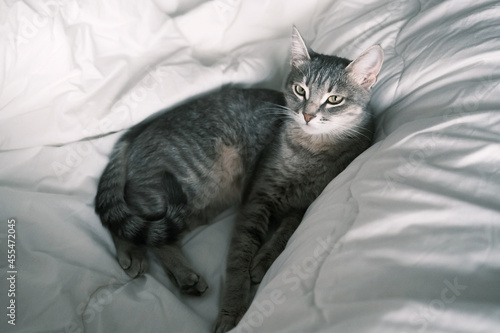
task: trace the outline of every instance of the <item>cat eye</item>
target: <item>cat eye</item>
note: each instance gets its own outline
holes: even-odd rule
[[[340,96],[336,95],[331,95],[327,100],[328,103],[332,105],[337,105],[343,102],[344,98]]]
[[[305,89],[299,85],[295,85],[294,88],[295,92],[300,96],[305,96]]]

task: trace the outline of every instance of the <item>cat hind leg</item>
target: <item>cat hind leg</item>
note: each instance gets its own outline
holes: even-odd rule
[[[160,261],[164,269],[171,280],[180,290],[182,293],[195,296],[201,296],[209,288],[202,276],[197,273],[189,266],[188,261],[185,257],[180,247],[176,244],[160,245],[153,248],[153,251]]]
[[[112,235],[113,240],[116,247],[117,257],[119,264],[126,273],[128,275],[133,278],[138,277],[142,275],[147,272],[148,266],[148,261],[146,255],[146,251],[145,247],[137,245],[132,242],[116,236]]]

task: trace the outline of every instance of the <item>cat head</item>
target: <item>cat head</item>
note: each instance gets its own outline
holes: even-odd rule
[[[383,60],[383,50],[378,44],[369,48],[353,61],[343,58],[319,54],[307,47],[298,30],[294,26],[292,34],[291,59],[291,70],[285,85],[284,92],[287,104],[293,118],[304,131],[309,134],[338,134],[347,133],[354,126],[363,122],[364,118],[369,116],[367,108],[370,98],[370,89],[377,79]]]

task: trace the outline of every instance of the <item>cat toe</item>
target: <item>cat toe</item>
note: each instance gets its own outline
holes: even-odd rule
[[[127,269],[125,271],[130,277],[135,278],[144,275],[147,271],[148,265],[148,261],[144,258],[137,258],[132,260],[132,262],[131,266]]]
[[[188,295],[196,296],[200,296],[205,293],[208,288],[208,286],[204,279],[195,272],[190,273],[180,281],[178,281],[181,292]]]
[[[112,235],[114,243],[115,243],[117,260],[122,269],[126,272],[126,274],[133,278],[137,277],[144,274],[148,268],[148,261],[146,257],[146,251],[144,247],[139,246],[128,240],[120,238],[116,236]]]
[[[118,253],[117,256],[118,262],[120,266],[123,270],[126,270],[131,267],[132,261],[130,257],[127,253]]]
[[[120,253],[118,256],[118,261],[120,265],[127,275],[131,277],[131,278],[135,278],[145,274],[148,268],[148,262],[146,258],[143,254],[135,253]]]
[[[220,314],[215,325],[214,333],[223,333],[227,332],[236,326],[236,322],[234,317],[228,315],[224,315]]]
[[[224,333],[229,331],[235,327],[240,321],[246,311],[246,307],[240,307],[234,312],[221,310],[216,321],[214,331],[216,333]]]

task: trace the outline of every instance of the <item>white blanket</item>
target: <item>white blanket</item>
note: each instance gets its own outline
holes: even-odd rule
[[[381,44],[387,57],[373,92],[372,105],[377,118],[377,142],[337,177],[311,206],[302,223],[259,286],[253,303],[234,332],[500,332],[500,5],[498,1],[364,0],[213,0],[143,0],[139,1],[5,0],[0,3],[0,299],[3,311],[0,327],[1,332],[210,332],[218,310],[227,251],[235,210],[228,210],[209,226],[198,229],[184,240],[184,249],[196,270],[205,276],[210,288],[202,298],[182,296],[153,258],[147,275],[131,281],[118,265],[110,236],[92,210],[97,183],[114,143],[125,130],[156,111],[229,83],[279,89],[288,69],[289,37],[294,23],[312,48],[318,52],[354,58],[372,44]],[[15,249],[15,260],[8,261],[7,251]]]

